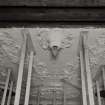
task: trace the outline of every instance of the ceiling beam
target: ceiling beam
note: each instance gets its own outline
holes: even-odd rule
[[[31,6],[42,7],[40,6],[47,7],[74,7],[89,6],[93,6],[96,7],[94,6],[100,7],[101,6],[105,6],[105,4],[104,0],[0,0],[0,6]]]
[[[43,8],[27,7],[0,7],[0,21],[3,22],[86,22],[84,21],[93,22],[101,22],[105,21],[105,8]]]

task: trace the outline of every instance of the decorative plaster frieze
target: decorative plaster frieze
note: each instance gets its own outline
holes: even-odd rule
[[[10,59],[12,61],[10,62],[17,63],[19,60],[19,52],[21,48],[21,46],[19,46],[17,42],[15,41],[17,40],[12,39],[14,38],[10,36],[9,33],[3,32],[1,32],[0,35],[0,46],[4,51]]]
[[[88,43],[89,58],[90,63],[90,67],[92,75],[93,79],[94,78],[96,74],[100,69],[99,69],[101,65],[105,65],[105,33],[101,33],[103,34],[97,35],[94,39],[94,44],[93,45]]]
[[[38,73],[40,76],[44,76],[47,75],[48,72],[46,64],[43,62],[38,62],[36,66],[37,69],[36,69]]]
[[[101,47],[101,46],[104,47],[105,47],[105,32],[103,33],[96,38],[97,45]]]

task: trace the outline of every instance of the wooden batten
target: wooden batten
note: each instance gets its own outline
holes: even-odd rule
[[[105,89],[105,66],[103,66],[102,69],[102,75],[103,81],[104,91]],[[104,104],[105,104],[105,100],[103,99],[102,99]]]
[[[53,91],[53,105],[56,105],[56,91]]]
[[[38,91],[37,101],[37,105],[41,104],[40,103],[40,88],[39,86]]]
[[[3,97],[1,103],[1,105],[5,105],[6,97],[7,92],[9,83],[11,71],[12,70],[8,69],[8,72],[6,81],[4,90]]]
[[[31,82],[31,76],[32,72],[33,58],[34,54],[32,50],[30,53],[29,65],[28,70],[28,75],[27,79],[26,90],[25,101],[24,105],[28,105],[29,103],[30,90]]]
[[[97,93],[98,101],[98,105],[102,105],[101,101],[100,92],[99,82],[97,81],[96,80],[96,85]]]
[[[105,68],[103,66],[102,69],[102,75],[104,87],[105,90]]]
[[[92,80],[90,66],[89,61],[89,57],[88,52],[89,54],[87,47],[87,36],[88,32],[86,32],[88,31],[84,32],[83,38],[84,44],[84,50],[85,64],[86,70],[87,82],[87,86],[88,92],[89,98],[88,96],[89,100],[89,105],[95,105],[94,101],[93,88]]]
[[[12,95],[13,83],[13,81],[11,81],[10,86],[9,95],[8,96],[7,105],[10,105],[10,103]]]
[[[80,61],[81,71],[81,75],[82,89],[82,93],[83,105],[87,105],[87,101],[86,88],[86,84],[85,71],[84,59],[83,54],[83,50],[82,45],[83,45],[82,41],[83,43],[82,36],[80,36]]]
[[[18,76],[16,89],[16,93],[14,103],[14,105],[19,105],[20,97],[21,90],[22,82],[23,71],[24,65],[25,56],[26,48],[26,37],[25,40],[23,44],[21,54],[19,66]]]

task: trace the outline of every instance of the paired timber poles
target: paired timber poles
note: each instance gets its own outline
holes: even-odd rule
[[[30,92],[31,78],[32,71],[33,59],[35,52],[34,50],[32,41],[28,31],[26,30],[22,30],[24,36],[24,40],[22,44],[20,61],[19,65],[18,76],[15,95],[14,105],[19,105],[21,90],[22,83],[23,73],[25,58],[28,53],[29,57],[28,68],[28,73],[26,87],[25,102],[25,103],[23,104],[28,105],[29,101]],[[6,80],[4,90],[2,101],[1,100],[1,105],[5,105],[6,101],[6,96],[7,98],[6,94],[7,96],[8,87],[11,75],[11,71],[12,70],[8,69],[7,79]],[[11,81],[10,84],[9,93],[7,101],[7,105],[10,105],[10,102],[12,93],[13,85],[13,81]]]
[[[95,80],[96,82],[96,93],[97,97],[98,105],[102,105],[102,99],[104,98],[102,98],[100,93],[101,93],[100,85],[99,78],[100,78],[99,76],[97,80]],[[105,68],[104,66],[101,67],[102,73],[103,74],[101,74],[104,88],[103,90],[105,90],[105,70],[104,72]],[[105,102],[105,100],[103,100],[104,104]]]
[[[80,57],[81,71],[81,75],[82,87],[82,91],[83,105],[95,105],[94,100],[93,87],[91,73],[90,69],[89,58],[87,46],[87,37],[88,31],[82,31],[80,34],[80,52],[79,53]]]
[[[24,66],[25,58],[27,54],[29,55],[28,68],[28,73],[26,87],[25,101],[24,105],[28,105],[29,103],[30,90],[31,82],[31,76],[32,72],[33,60],[35,52],[34,51],[33,44],[31,38],[27,29],[23,29],[22,32],[23,36],[24,34],[24,39],[22,48],[20,61],[19,65],[18,76],[16,89],[16,93],[14,103],[14,105],[19,105],[21,91],[22,81]]]
[[[5,105],[6,102],[7,92],[9,89],[9,94],[7,100],[7,105],[10,105],[11,98],[12,96],[13,82],[11,79],[10,81],[11,77],[11,69],[8,69],[7,77],[6,80],[4,90],[3,96],[1,101],[1,105]],[[10,88],[8,87],[9,85],[10,82]]]
[[[83,105],[95,105],[94,99],[93,88],[91,73],[89,61],[89,57],[88,53],[89,54],[87,46],[87,37],[88,31],[82,31],[80,37],[80,49],[79,54],[80,58],[81,74],[82,87]],[[97,99],[98,105],[102,105],[102,101],[101,95],[99,80],[95,80],[96,88]],[[105,66],[102,66],[102,77],[104,89],[105,91]],[[105,100],[103,100],[104,101],[103,103],[105,104]]]

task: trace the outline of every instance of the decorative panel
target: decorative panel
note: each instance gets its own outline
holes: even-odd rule
[[[41,28],[37,27],[35,28],[27,28],[29,31],[31,37],[35,48],[36,54],[34,57],[34,61],[32,75],[30,98],[30,102],[34,103],[37,99],[38,89],[40,89],[41,95],[41,103],[45,104],[46,101],[52,102],[53,92],[54,91],[56,91],[57,99],[58,103],[62,102],[63,92],[65,88],[66,90],[67,101],[69,105],[81,105],[80,96],[81,98],[81,84],[80,69],[79,48],[79,44],[80,32],[85,30],[88,31],[87,47],[89,51],[89,59],[92,77],[93,79],[93,83],[96,78],[96,76],[100,71],[100,67],[105,64],[105,28],[83,27],[85,28]],[[21,44],[22,46],[23,39],[22,32],[23,28],[1,28],[0,31],[0,62],[2,62],[0,66],[0,78],[2,78],[0,82],[0,87],[4,82],[6,80],[2,79],[5,78],[7,68],[12,68],[14,77],[15,77],[15,81],[17,79],[18,69],[18,64],[20,60]],[[25,71],[23,79],[22,91],[22,95],[20,96],[24,96],[26,81],[27,66],[25,66],[24,71]],[[57,56],[52,56],[52,50],[54,50],[54,54],[57,50],[58,52]],[[57,37],[54,35],[58,35]]]

